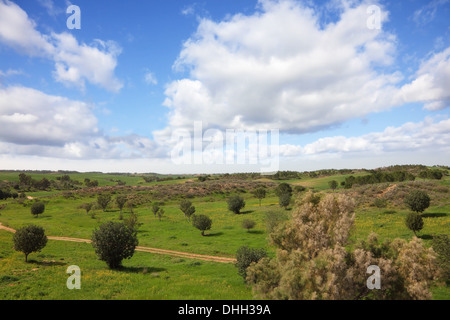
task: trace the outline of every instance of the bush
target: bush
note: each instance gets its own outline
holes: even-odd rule
[[[204,236],[204,232],[207,230],[210,230],[212,225],[212,221],[208,216],[204,215],[195,215],[193,216],[193,220],[192,222],[193,226],[202,231],[202,236]]]
[[[109,268],[115,269],[120,267],[123,259],[130,259],[134,254],[135,249],[138,244],[137,236],[135,231],[127,227],[124,223],[112,222],[107,222],[94,231],[92,235],[92,244],[99,259],[106,262]]]
[[[237,195],[230,197],[227,202],[228,204],[228,209],[236,214],[240,214],[240,210],[244,208],[245,206],[245,202],[243,198]]]
[[[419,190],[412,190],[404,200],[405,204],[413,211],[419,213],[421,213],[430,206],[430,198],[426,192]]]
[[[280,206],[285,208],[286,210],[289,205],[291,200],[291,194],[286,192],[279,195],[279,202]]]
[[[236,259],[237,261],[235,265],[238,269],[239,275],[243,277],[245,281],[247,275],[246,271],[249,266],[253,263],[257,263],[261,259],[267,256],[266,250],[262,248],[250,248],[246,246],[241,246],[238,250],[236,254]]]
[[[41,251],[45,247],[47,243],[47,238],[44,229],[41,227],[33,225],[29,225],[29,226],[21,228],[17,230],[13,237],[14,249],[17,251],[23,252],[25,255],[25,262],[27,262],[27,258],[30,253],[35,252]]]
[[[106,209],[111,200],[111,195],[109,194],[100,194],[102,195],[98,195],[97,202],[101,209],[102,207],[103,211],[106,211]]]
[[[387,200],[382,198],[376,198],[373,202],[373,206],[377,207],[378,208],[386,208],[387,206]]]
[[[409,213],[406,218],[405,220],[405,224],[408,228],[409,229],[414,232],[415,236],[417,234],[415,233],[423,229],[424,224],[423,219],[421,215],[417,213]]]
[[[447,283],[450,281],[450,240],[448,235],[438,235],[433,237],[432,246],[434,250],[437,254],[437,262],[440,268],[441,268],[442,276]]]
[[[35,202],[31,207],[31,213],[37,217],[38,217],[38,215],[43,213],[45,210],[45,204],[42,202]]]
[[[247,229],[248,232],[249,230],[254,228],[256,224],[256,222],[252,220],[248,219],[247,219],[242,222],[242,227],[246,229]]]

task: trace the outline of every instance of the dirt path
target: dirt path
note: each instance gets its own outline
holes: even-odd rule
[[[170,250],[154,248],[138,246],[136,247],[136,251],[167,255],[192,259],[217,262],[224,263],[234,263],[237,261],[233,258],[204,255]],[[47,238],[51,240],[63,241],[83,243],[91,243],[91,240],[75,238],[64,237],[60,237],[48,236]],[[3,230],[14,233],[16,232],[16,230],[3,226],[0,222],[0,229]]]

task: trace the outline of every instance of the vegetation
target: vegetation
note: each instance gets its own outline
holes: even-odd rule
[[[183,199],[180,204],[180,209],[184,214],[185,217],[190,221],[191,216],[195,213],[195,208],[189,200],[187,200]]]
[[[261,200],[265,198],[266,196],[266,189],[265,189],[261,187],[259,188],[257,188],[254,192],[255,197],[258,199],[259,199],[259,206],[261,206]]]
[[[419,213],[421,213],[430,206],[430,198],[426,192],[419,190],[414,190],[409,193],[409,194],[405,199],[405,204],[413,211]]]
[[[423,219],[421,215],[417,213],[408,213],[405,220],[405,224],[407,227],[409,229],[415,233],[413,234],[417,236],[417,232],[418,232],[423,229],[424,223]]]
[[[203,233],[207,230],[210,230],[212,225],[212,221],[208,216],[204,215],[195,215],[194,214],[192,223],[194,227],[195,227],[201,231],[201,235],[204,236],[205,234]]]
[[[247,268],[253,263],[259,262],[262,258],[267,257],[267,251],[263,248],[250,248],[246,246],[241,246],[238,250],[236,254],[236,261],[237,261],[235,265],[238,269],[238,274],[244,278],[245,280],[247,276]]]
[[[235,195],[236,196],[231,196],[227,201],[229,210],[236,214],[240,214],[241,208],[242,210],[245,206],[245,202],[243,198],[241,196]]]
[[[14,250],[18,251],[23,252],[25,256],[25,262],[28,262],[28,255],[34,252],[38,252],[42,250],[46,246],[47,242],[47,238],[45,234],[45,230],[41,227],[34,225],[30,225],[25,227],[24,227],[17,230],[13,237]]]
[[[36,217],[40,216],[38,215],[44,213],[45,209],[45,204],[42,202],[35,202],[31,207],[31,214],[35,216]]]
[[[135,249],[138,244],[137,236],[135,231],[128,228],[124,223],[111,222],[107,222],[94,231],[92,235],[92,244],[99,259],[106,262],[106,263],[110,269],[116,269],[122,266],[122,259],[129,259],[134,255]]]
[[[248,219],[246,219],[242,222],[242,226],[245,230],[246,228],[248,232],[256,226],[256,222],[252,220]]]
[[[99,194],[97,198],[97,202],[100,207],[105,212],[107,208],[109,203],[110,203],[112,199],[110,194]]]

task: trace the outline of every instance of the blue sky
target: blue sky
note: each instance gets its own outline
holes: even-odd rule
[[[261,164],[253,165],[231,162],[209,165],[173,161],[173,152],[194,143],[173,139],[175,132],[193,133],[195,122],[201,121],[203,130],[212,130],[220,141],[227,129],[248,131],[279,130],[280,138],[277,146],[280,170],[312,170],[326,168],[371,168],[394,164],[450,164],[450,23],[450,1],[299,1],[293,0],[117,1],[61,1],[53,0],[19,1],[0,0],[0,168],[5,169],[46,169],[59,170],[183,173],[259,171]],[[67,29],[66,21],[72,15],[65,12],[71,4],[81,9],[81,29]]]

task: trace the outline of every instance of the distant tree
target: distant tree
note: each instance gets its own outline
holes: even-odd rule
[[[285,212],[271,211],[273,210],[266,212],[266,227],[267,231],[269,234],[273,232],[277,226],[281,224],[289,218]]]
[[[27,262],[28,255],[33,252],[38,252],[42,250],[46,246],[47,240],[44,229],[41,227],[33,225],[31,225],[18,229],[13,236],[14,250],[22,252],[25,254],[25,262]]]
[[[404,200],[405,204],[413,211],[419,213],[421,213],[430,206],[430,198],[426,192],[419,190],[413,190],[408,194]]]
[[[236,261],[235,265],[238,269],[238,274],[244,278],[245,281],[247,275],[246,270],[252,263],[256,263],[263,258],[267,256],[267,251],[263,248],[250,248],[246,246],[241,246],[238,250],[236,254]]]
[[[282,183],[278,185],[279,186],[275,189],[275,193],[279,198],[281,194],[289,193],[292,197],[292,191],[293,193],[292,187],[287,183]]]
[[[236,214],[240,214],[240,210],[244,208],[245,206],[245,202],[243,198],[237,195],[233,195],[235,196],[232,196],[227,200],[228,208],[231,211]]]
[[[266,197],[266,189],[261,187],[259,188],[257,188],[254,192],[255,197],[258,199],[259,199],[259,206],[261,206],[261,200]]]
[[[100,260],[105,261],[110,269],[116,269],[122,266],[122,259],[129,259],[134,255],[135,249],[138,244],[138,241],[136,231],[127,227],[124,223],[118,222],[107,222],[94,231],[92,235],[92,245]]]
[[[118,207],[119,207],[120,211],[120,218],[118,219],[122,220],[123,219],[122,212],[123,208],[125,205],[127,201],[127,197],[124,195],[118,195],[115,200]]]
[[[45,204],[42,202],[35,202],[31,207],[31,213],[36,217],[38,217],[38,215],[43,213],[45,210]]]
[[[184,199],[183,199],[180,204],[180,209],[184,214],[187,219],[188,217],[188,221],[190,221],[191,216],[195,213],[195,207],[193,206],[191,201]]]
[[[413,212],[410,213],[409,212],[405,220],[405,223],[408,228],[409,229],[414,232],[415,235],[418,235],[415,233],[423,229],[424,223],[422,216],[420,214]]]
[[[283,193],[282,192],[279,196],[279,202],[280,206],[285,208],[286,210],[289,205],[291,200],[291,194],[287,192]]]
[[[212,225],[212,221],[208,216],[204,215],[194,215],[192,221],[193,226],[202,231],[202,236],[204,236],[204,232],[207,230],[210,230]]]
[[[255,221],[248,219],[247,219],[242,222],[242,227],[246,229],[247,229],[248,232],[255,227],[256,223]]]
[[[138,215],[136,213],[132,212],[131,211],[129,218],[124,221],[125,224],[129,229],[135,231],[136,233],[138,229],[141,224],[142,223],[139,223]]]
[[[47,190],[50,186],[51,185],[50,181],[46,178],[45,177],[43,178],[39,181],[38,186],[40,190]]]
[[[329,181],[329,185],[332,190],[335,190],[338,186],[338,182],[335,180],[331,180],[333,181]]]
[[[155,217],[156,217],[158,212],[160,208],[159,204],[158,202],[154,202],[152,206],[152,212],[153,212]]]
[[[80,208],[85,210],[87,215],[88,213],[89,215],[89,212],[93,209],[94,205],[94,203],[83,203],[80,207]]]
[[[159,219],[160,222],[163,216],[164,216],[165,212],[163,208],[159,208],[158,212],[157,210],[157,215]]]
[[[112,199],[110,194],[99,194],[97,198],[97,202],[100,207],[105,212],[107,207],[111,200]]]

